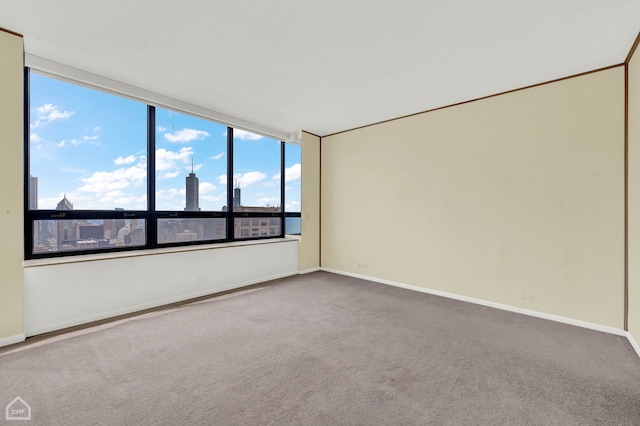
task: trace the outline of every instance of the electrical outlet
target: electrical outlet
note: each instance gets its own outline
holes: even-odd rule
[[[521,297],[523,300],[530,301],[534,301],[534,295],[526,293],[523,293]]]
[[[368,269],[368,264],[360,263],[358,263],[358,267],[364,269]]]

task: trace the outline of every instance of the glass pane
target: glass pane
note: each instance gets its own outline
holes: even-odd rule
[[[226,238],[226,218],[185,218],[183,219],[158,219],[158,244],[191,241],[196,241],[217,240]]]
[[[175,211],[222,211],[226,203],[226,184],[227,168],[226,135],[227,127],[217,123],[164,109],[156,108],[156,210]]]
[[[142,219],[102,219],[98,220],[34,220],[33,239],[33,253],[92,250],[145,245],[146,237],[146,221]]]
[[[29,209],[55,209],[62,203],[62,208],[112,210],[117,208],[143,210],[147,208],[146,190],[147,168],[146,137],[147,108],[144,104],[65,82],[31,73],[30,80],[30,150]]]
[[[280,179],[280,159],[281,142],[234,128],[234,180],[233,211],[238,212],[281,212]],[[220,181],[226,183],[226,177]]]
[[[285,145],[285,212],[300,212],[301,204],[301,146],[289,143]]]
[[[280,235],[281,219],[276,217],[261,218],[259,217],[253,217],[251,218],[236,218],[234,224],[234,234],[235,238],[239,238],[272,237],[276,237]]]
[[[301,233],[301,218],[299,217],[286,217],[285,220],[285,233],[291,235],[300,235]]]

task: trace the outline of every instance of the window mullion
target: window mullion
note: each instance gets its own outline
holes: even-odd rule
[[[234,162],[233,139],[233,128],[227,126],[227,240],[235,240],[234,227],[235,222],[233,204],[233,190]]]
[[[33,220],[30,214],[30,199],[29,194],[31,193],[30,184],[30,138],[30,69],[25,67],[24,72],[24,136],[24,154],[23,158],[24,164],[24,169],[23,184],[25,189],[23,199],[23,208],[26,213],[23,220],[24,232],[24,258],[27,259],[31,257],[33,250]]]
[[[281,195],[280,197],[281,201],[280,222],[281,220],[280,233],[280,237],[284,237],[285,233],[285,142],[281,141],[280,166],[280,190]]]
[[[157,226],[156,203],[156,180],[155,165],[156,126],[155,107],[148,104],[147,109],[147,207],[148,213],[147,218],[147,245],[150,247],[157,247]]]

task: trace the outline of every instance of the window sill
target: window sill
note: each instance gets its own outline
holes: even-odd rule
[[[73,263],[96,261],[156,255],[185,252],[220,249],[235,247],[266,244],[276,244],[294,241],[298,239],[294,237],[290,239],[288,235],[286,238],[280,238],[244,241],[186,246],[136,250],[132,251],[91,254],[50,258],[23,260],[23,268]]]

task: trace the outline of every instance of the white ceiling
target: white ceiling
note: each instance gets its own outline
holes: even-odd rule
[[[305,130],[322,136],[364,125],[604,67],[623,62],[640,29],[640,0],[395,0],[233,0],[134,0],[89,1],[85,0],[0,0],[0,27],[24,34],[25,52],[287,133]]]

